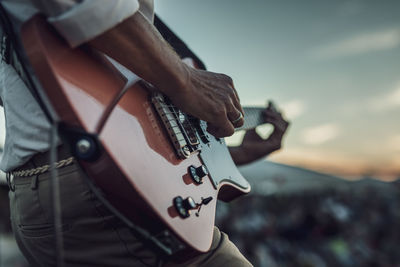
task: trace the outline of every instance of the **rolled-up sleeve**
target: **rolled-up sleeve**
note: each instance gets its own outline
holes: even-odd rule
[[[136,0],[84,0],[74,6],[63,13],[48,18],[49,21],[67,41],[72,47],[75,47],[90,40],[115,26],[138,11],[139,7],[139,2]]]

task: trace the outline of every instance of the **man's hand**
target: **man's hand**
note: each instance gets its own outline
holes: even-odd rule
[[[282,145],[282,139],[290,123],[284,119],[282,115],[275,107],[271,102],[263,113],[266,121],[274,126],[274,129],[270,136],[266,139],[261,138],[256,132],[255,129],[247,131],[240,146],[230,148],[231,155],[236,165],[241,165],[246,164],[252,162],[268,155],[275,151],[279,150]]]
[[[283,135],[286,131],[289,125],[288,121],[284,119],[281,113],[270,100],[267,107],[263,113],[266,121],[274,126],[274,132],[277,132],[277,134],[281,134]]]
[[[242,126],[244,122],[243,118],[237,120],[243,113],[239,98],[235,89],[231,78],[226,75],[200,70],[188,67],[188,79],[187,84],[180,93],[168,95],[173,103],[184,111],[198,118],[208,122],[208,131],[216,137],[222,137],[232,135],[235,128]]]
[[[235,127],[243,126],[243,119],[237,120],[243,112],[231,78],[225,75],[195,69],[186,65],[166,42],[154,27],[141,13],[139,11],[112,29],[90,41],[89,45],[103,52],[119,62],[139,76],[156,87],[160,91],[169,97],[174,104],[185,112],[208,122],[208,131],[217,137],[222,137],[232,135]]]

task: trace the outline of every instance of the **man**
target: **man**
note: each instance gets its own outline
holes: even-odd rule
[[[230,136],[236,127],[243,125],[243,111],[231,78],[225,75],[195,69],[185,65],[152,25],[153,15],[153,0],[31,0],[2,0],[3,5],[17,27],[38,12],[47,16],[48,20],[73,48],[84,43],[104,53],[152,84],[171,99],[174,104],[184,111],[206,121],[210,133],[218,137]],[[146,247],[96,198],[83,180],[75,164],[71,164],[58,170],[61,198],[65,262],[67,266],[154,266],[159,263],[158,255]],[[0,166],[6,172],[36,168],[48,163],[49,144],[48,139],[50,126],[35,100],[13,68],[2,62],[0,75],[2,80],[0,94],[5,109],[7,134],[3,157]],[[19,246],[25,256],[33,266],[54,266],[53,226],[48,193],[50,189],[49,172],[43,174],[26,177],[15,177],[10,184],[11,217],[13,229]],[[251,266],[224,234],[216,228],[212,246],[210,251],[191,260],[181,266]],[[58,150],[58,159],[64,159],[70,156],[67,148],[60,146]],[[173,263],[163,263],[167,266],[179,266]]]

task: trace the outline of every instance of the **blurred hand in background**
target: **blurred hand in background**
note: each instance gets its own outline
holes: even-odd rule
[[[290,123],[285,119],[281,113],[276,107],[272,101],[269,101],[267,107],[263,113],[266,122],[272,124],[274,128],[272,132],[268,138],[264,139],[257,133],[255,129],[249,130],[246,132],[242,142],[240,146],[236,147],[230,147],[230,152],[233,159],[236,165],[242,165],[247,164],[259,159],[267,156],[273,152],[274,152],[282,148],[282,141],[283,137],[287,130]]]

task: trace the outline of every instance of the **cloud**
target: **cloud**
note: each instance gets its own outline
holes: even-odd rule
[[[337,124],[331,123],[326,123],[328,124],[324,124],[316,126],[311,127],[304,130],[301,134],[302,139],[305,144],[312,145],[319,145],[334,139],[339,136],[341,131],[339,126]]]
[[[400,134],[399,134],[392,136],[388,138],[387,143],[387,147],[392,150],[397,151],[399,151],[400,153]]]
[[[300,116],[304,113],[305,109],[305,104],[303,101],[299,100],[294,100],[287,102],[280,105],[281,111],[282,109],[284,115],[287,119],[292,120]]]
[[[370,110],[375,111],[381,111],[400,107],[400,85],[398,85],[398,88],[385,94],[371,98],[368,102],[368,106]]]
[[[311,50],[310,54],[312,58],[321,60],[355,55],[391,49],[395,48],[400,46],[400,29],[389,29],[387,30],[359,34],[347,39],[342,40],[329,44],[318,47]]]
[[[361,0],[362,1],[356,0],[352,0],[354,1],[347,1],[340,5],[339,4],[338,12],[339,10],[339,15],[346,16],[354,16],[362,12],[365,8],[365,3]]]
[[[308,146],[292,147],[288,147],[281,152],[282,153],[273,154],[269,159],[291,165],[301,166],[323,172],[339,175],[351,175],[357,176],[365,171],[365,167],[369,165],[369,160],[362,157],[355,157],[341,151],[334,151],[316,147],[312,147]]]
[[[349,99],[340,106],[341,115],[350,116],[356,118],[360,116],[364,116],[366,112],[370,113],[374,113],[381,112],[389,110],[389,111],[400,107],[400,84],[399,82],[397,89],[391,90],[392,91],[381,92],[377,95],[369,96],[364,99],[360,98],[354,99]]]

